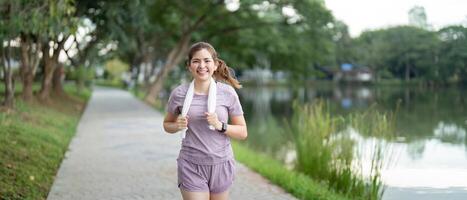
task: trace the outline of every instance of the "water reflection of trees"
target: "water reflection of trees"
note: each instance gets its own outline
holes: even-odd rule
[[[412,160],[418,160],[422,158],[425,150],[425,145],[426,147],[425,141],[419,140],[417,141],[413,141],[408,143],[407,146],[407,154],[409,155]]]
[[[249,139],[246,141],[248,145],[255,149],[275,155],[278,151],[286,142],[290,140],[283,130],[283,115],[278,114],[288,112],[282,108],[286,105],[289,98],[288,96],[287,89],[275,91],[267,89],[254,89],[246,88],[239,91],[240,93],[242,104],[246,113],[246,118],[248,122],[249,135]],[[279,101],[279,107],[277,105]]]
[[[417,140],[425,138],[430,138],[434,137],[435,130],[440,122],[448,122],[451,124],[462,127],[467,112],[465,99],[465,91],[454,88],[440,90],[424,89],[419,89],[414,88],[410,89],[387,89],[386,95],[377,98],[379,103],[384,106],[384,109],[394,109],[397,101],[402,100],[399,112],[397,114],[397,122],[400,133],[403,136],[408,140]]]
[[[360,110],[365,110],[371,105],[376,104],[375,108],[384,111],[395,111],[398,104],[400,104],[396,116],[396,121],[398,136],[411,147],[410,153],[416,157],[423,153],[423,141],[435,138],[445,143],[456,144],[464,144],[467,152],[467,139],[464,133],[467,129],[466,116],[467,111],[466,90],[459,88],[430,89],[413,87],[394,87],[388,86],[382,87],[343,85],[339,86],[329,86],[323,87],[319,86],[303,87],[292,89],[282,87],[278,88],[274,87],[247,87],[239,91],[249,124],[249,129],[258,126],[258,133],[269,137],[260,139],[265,146],[270,135],[272,125],[279,129],[283,127],[283,119],[291,116],[291,99],[296,99],[300,102],[311,102],[318,98],[329,100],[333,114],[344,115]],[[457,131],[447,134],[453,125]],[[421,145],[416,141],[422,141]]]
[[[455,124],[449,123],[445,123],[441,121],[438,124],[434,130],[434,137],[438,139],[442,142],[454,144],[462,144],[465,142],[466,138],[466,130],[463,128]]]
[[[273,92],[268,89],[264,89],[252,90],[244,89],[246,90],[242,90],[242,95],[244,99],[252,104],[251,111],[252,117],[256,118],[258,117],[260,118],[271,115],[270,100],[271,102],[272,97],[272,93]]]

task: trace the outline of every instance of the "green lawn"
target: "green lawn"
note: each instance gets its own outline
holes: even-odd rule
[[[329,190],[327,186],[321,184],[301,173],[286,169],[284,165],[265,154],[259,153],[252,150],[241,144],[234,142],[233,145],[236,160],[244,164],[268,179],[272,182],[278,185],[299,199],[310,200],[345,200],[346,198]]]
[[[17,98],[15,104],[16,108],[12,111],[5,112],[3,109],[0,113],[0,199],[46,199],[52,183],[72,137],[74,136],[81,114],[90,95],[90,91],[86,91],[82,94],[78,95],[74,93],[74,87],[66,87],[65,90],[70,94],[70,98],[55,99],[47,105],[36,103],[25,103]]]

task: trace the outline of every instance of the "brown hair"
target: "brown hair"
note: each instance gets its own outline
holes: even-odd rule
[[[215,62],[217,62],[217,69],[214,73],[213,75],[215,80],[220,80],[227,83],[233,87],[238,89],[242,87],[237,79],[232,75],[231,71],[233,71],[231,68],[226,65],[225,61],[224,61],[219,58],[217,53],[213,46],[208,43],[204,42],[200,42],[193,44],[190,48],[188,54],[187,66],[189,66],[191,60],[194,54],[199,51],[203,49],[206,49],[211,55]]]

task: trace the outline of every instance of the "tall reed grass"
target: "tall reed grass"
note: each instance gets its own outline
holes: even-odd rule
[[[384,187],[381,177],[381,170],[384,166],[386,160],[384,156],[385,147],[384,143],[377,142],[371,147],[369,172],[364,175],[363,160],[363,153],[358,151],[356,136],[352,135],[352,131],[358,132],[365,137],[390,137],[394,132],[394,120],[389,114],[376,111],[372,109],[361,113],[356,113],[345,117],[339,116],[332,116],[325,103],[321,101],[314,102],[316,103],[301,105],[294,101],[293,105],[294,113],[292,119],[287,123],[289,131],[294,135],[297,155],[297,160],[295,169],[325,183],[331,188],[353,199],[381,199],[384,192]]]

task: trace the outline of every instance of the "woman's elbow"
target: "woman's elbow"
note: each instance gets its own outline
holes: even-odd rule
[[[163,128],[165,132],[166,133],[171,134],[173,134],[177,131],[174,131],[169,128],[169,125],[165,124],[164,123]]]
[[[243,132],[244,133],[240,135],[239,139],[242,140],[246,140],[248,136],[248,132],[246,130]]]
[[[246,140],[247,138],[247,134],[245,134],[239,139],[242,140]]]

